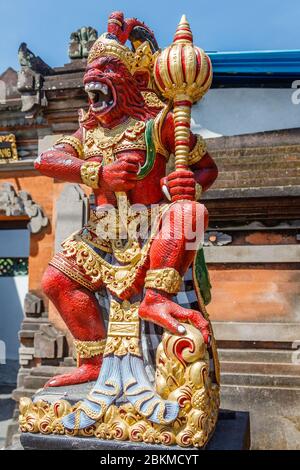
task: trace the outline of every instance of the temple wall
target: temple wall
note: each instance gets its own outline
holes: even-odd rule
[[[299,300],[300,286],[300,270],[285,269],[263,268],[259,268],[252,269],[248,268],[234,269],[220,269],[210,268],[210,275],[213,288],[212,291],[212,302],[208,309],[212,319],[216,321],[275,322],[291,322],[300,321],[300,304]]]
[[[17,172],[6,172],[0,173],[0,184],[3,182],[11,182],[17,191],[23,190],[28,192],[31,196],[33,200],[43,208],[45,214],[49,220],[48,226],[38,234],[33,234],[31,238],[29,264],[29,289],[37,294],[41,294],[40,284],[42,275],[53,252],[53,243],[54,237],[52,223],[53,191],[53,179],[39,175],[36,171],[32,171]]]
[[[213,156],[219,168],[219,176],[212,189],[227,188],[225,189],[238,188],[256,188],[293,185],[300,185],[300,168],[299,164],[300,152],[300,129],[285,130],[266,132],[262,132],[254,134],[238,135],[229,137],[211,138],[207,140],[209,149]]]

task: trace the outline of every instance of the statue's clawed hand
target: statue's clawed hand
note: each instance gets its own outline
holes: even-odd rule
[[[161,180],[161,185],[166,187],[170,195],[171,200],[173,201],[185,199],[190,200],[195,200],[195,187],[196,183],[193,172],[189,170],[179,170],[171,173]]]
[[[137,178],[136,179],[140,166],[140,158],[137,154],[128,153],[121,156],[113,163],[107,165],[103,167],[101,182],[100,184],[105,188],[117,192],[128,191],[134,188],[136,184]]]
[[[189,322],[201,331],[206,344],[210,343],[210,329],[209,322],[204,318],[200,312],[195,310],[184,308],[171,300],[172,296],[164,292],[151,289],[147,289],[145,296],[139,308],[139,314],[140,318],[150,321],[159,325],[168,330],[172,333],[178,335],[182,335],[185,333],[185,329],[181,322]]]

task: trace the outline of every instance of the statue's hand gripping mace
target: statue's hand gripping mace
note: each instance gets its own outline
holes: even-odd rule
[[[154,70],[154,76],[156,84],[159,90],[164,97],[172,102],[174,113],[175,137],[175,171],[188,170],[188,160],[190,149],[190,138],[191,110],[192,104],[200,100],[210,87],[212,80],[212,69],[210,60],[203,50],[193,45],[193,36],[188,22],[185,15],[183,15],[176,31],[173,42],[169,47],[162,51],[155,61]]]

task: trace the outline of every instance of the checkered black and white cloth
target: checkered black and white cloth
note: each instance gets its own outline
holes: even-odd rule
[[[163,328],[151,322],[145,321],[141,321],[141,338],[144,361],[149,377],[154,379],[154,368],[156,351],[160,342],[163,331]],[[197,297],[193,283],[192,268],[190,268],[185,275],[180,292],[174,297],[174,301],[185,308],[198,310],[199,309]],[[111,296],[106,289],[103,289],[97,293],[99,303],[104,316],[105,323],[108,323],[109,316],[110,300]]]

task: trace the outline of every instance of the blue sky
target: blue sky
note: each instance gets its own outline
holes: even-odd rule
[[[174,31],[182,13],[186,13],[191,24],[196,44],[210,51],[281,49],[300,49],[300,0],[252,0],[248,2],[241,0],[174,0],[169,1],[153,0],[84,0],[0,0],[1,35],[0,40],[0,73],[10,66],[18,69],[17,52],[19,44],[24,41],[33,52],[41,57],[51,66],[60,66],[68,61],[67,50],[70,33],[82,26],[93,26],[100,32],[105,31],[109,12],[122,9],[127,17],[135,16],[144,21],[155,31],[157,39],[161,47],[168,45],[172,38]]]

